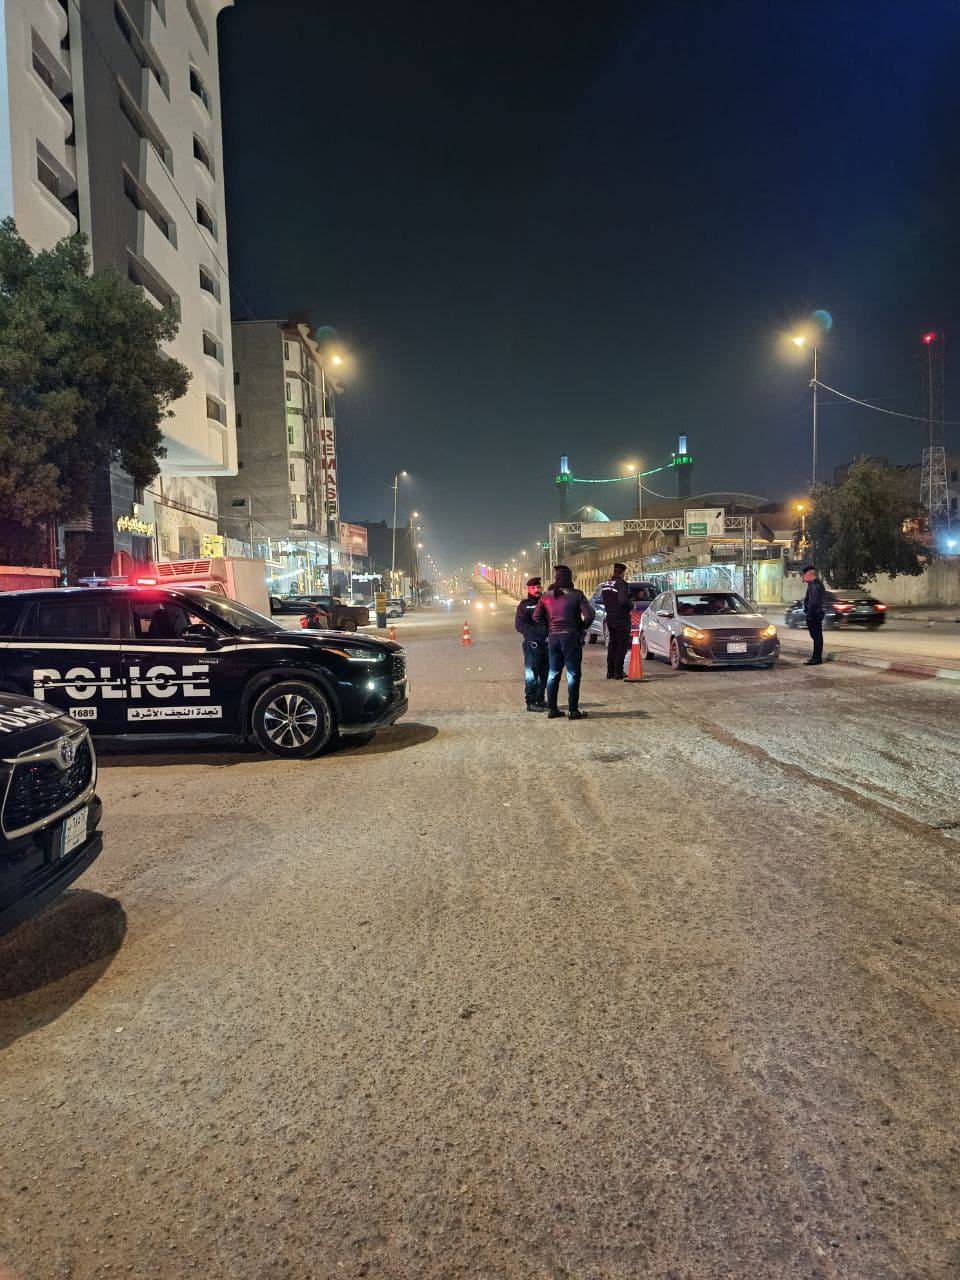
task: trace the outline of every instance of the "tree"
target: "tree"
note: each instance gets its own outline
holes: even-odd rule
[[[159,310],[112,267],[91,274],[89,254],[82,235],[64,239],[51,250],[33,253],[9,218],[0,224],[0,559],[21,560],[41,555],[44,531],[54,523],[78,517],[89,507],[92,481],[99,468],[116,461],[139,486],[146,486],[157,476],[163,452],[162,423],[174,401],[184,394],[190,376],[185,367],[160,349],[177,335],[178,321],[172,309]]]
[[[831,584],[845,588],[862,588],[865,582],[879,574],[917,576],[925,569],[927,549],[916,531],[920,509],[914,481],[901,471],[868,458],[859,458],[851,466],[844,482],[836,486],[820,484],[812,492],[812,510],[806,519],[807,534],[813,549],[812,558]]]

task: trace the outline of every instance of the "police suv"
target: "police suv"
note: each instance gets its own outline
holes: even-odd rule
[[[101,737],[229,735],[253,741],[272,755],[296,759],[316,755],[340,736],[362,734],[394,723],[408,708],[404,650],[399,645],[372,637],[326,631],[290,632],[240,603],[204,590],[178,590],[149,586],[74,588],[0,593],[0,691],[27,695],[57,707]]]

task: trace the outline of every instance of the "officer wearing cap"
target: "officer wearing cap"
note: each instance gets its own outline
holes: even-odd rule
[[[548,627],[545,620],[535,622],[534,615],[542,594],[541,577],[531,577],[527,583],[527,596],[518,603],[515,620],[515,628],[523,637],[526,710],[536,712],[543,711],[545,707],[545,689],[549,663],[548,644]]]
[[[631,635],[630,630],[631,602],[628,588],[625,580],[626,564],[616,562],[612,568],[612,577],[602,584],[601,593],[605,614],[608,637],[607,658],[607,679],[622,679],[624,674],[624,663],[630,644]]]

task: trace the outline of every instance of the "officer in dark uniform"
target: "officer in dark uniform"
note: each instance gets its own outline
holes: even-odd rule
[[[818,576],[815,566],[809,565],[803,569],[803,578],[807,585],[803,605],[807,628],[813,643],[813,650],[811,658],[807,660],[806,665],[820,665],[823,661],[823,621],[825,609],[825,588]]]
[[[534,621],[534,614],[542,594],[541,577],[533,577],[527,581],[527,596],[518,603],[515,620],[515,628],[523,637],[523,646],[526,707],[528,711],[538,712],[545,710],[545,689],[548,670],[548,626],[546,620]]]
[[[626,567],[623,563],[614,563],[611,578],[602,584],[601,590],[608,636],[607,661],[607,679],[622,679],[624,674],[624,663],[631,642],[630,621],[632,604],[625,579]]]

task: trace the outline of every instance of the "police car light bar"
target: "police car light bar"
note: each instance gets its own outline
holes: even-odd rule
[[[158,585],[158,579],[151,577],[136,577],[134,585],[141,586],[154,586]]]

